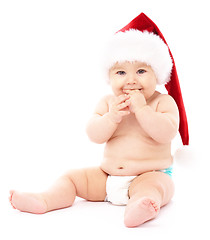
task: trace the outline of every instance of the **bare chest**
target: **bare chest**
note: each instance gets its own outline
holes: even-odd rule
[[[118,137],[125,136],[128,138],[134,138],[132,137],[138,138],[143,140],[145,137],[146,139],[149,137],[145,131],[143,129],[138,122],[135,117],[135,114],[131,114],[128,116],[124,117],[124,118],[114,133],[111,139],[114,138]]]

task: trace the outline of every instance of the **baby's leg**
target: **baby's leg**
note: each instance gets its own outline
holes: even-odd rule
[[[53,186],[48,190],[42,193],[22,193],[14,191],[10,191],[10,201],[13,207],[21,211],[33,213],[43,213],[57,209],[64,208],[68,207],[72,205],[74,201],[76,196],[78,196],[88,200],[97,201],[104,201],[106,194],[106,184],[107,174],[105,173],[99,168],[91,168],[78,170],[74,170],[70,171],[66,174],[57,180]]]
[[[171,179],[167,174],[160,172],[149,172],[143,174],[136,178],[134,180],[130,186],[129,190],[129,194],[130,198],[125,211],[125,215],[124,222],[127,227],[135,227],[140,225],[145,222],[154,218],[158,215],[160,208],[168,203],[171,199],[174,193],[174,185]]]
[[[29,193],[13,191],[14,190],[10,191],[11,196],[10,197],[10,201],[13,207],[21,211],[39,214],[44,213],[50,211],[54,209],[62,208],[66,207],[71,206],[74,201],[76,194],[75,185],[74,187],[73,181],[72,183],[66,175],[61,177],[60,177],[50,189],[44,192],[40,193]]]

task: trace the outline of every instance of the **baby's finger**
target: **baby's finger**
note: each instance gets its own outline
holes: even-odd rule
[[[119,104],[129,99],[131,97],[127,94],[123,94],[119,96],[118,96],[116,100],[116,104]]]
[[[125,102],[121,103],[117,106],[117,109],[120,110],[125,108],[129,106],[130,104],[130,100],[126,100]]]
[[[129,95],[130,95],[141,92],[141,91],[137,89],[135,90],[124,90],[125,93]]]
[[[130,114],[130,111],[121,111],[119,112],[122,117],[126,116]]]
[[[123,92],[126,94],[128,94],[132,91],[130,90],[123,90]]]

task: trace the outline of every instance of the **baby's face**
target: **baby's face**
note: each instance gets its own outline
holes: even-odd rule
[[[137,90],[141,91],[145,98],[147,99],[151,97],[154,93],[156,88],[157,80],[155,75],[151,67],[150,66],[140,62],[134,61],[136,62],[130,62],[116,63],[110,70],[109,74],[111,87],[115,95],[118,96],[125,93],[126,90]]]

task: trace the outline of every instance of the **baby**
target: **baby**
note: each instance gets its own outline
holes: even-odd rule
[[[113,94],[104,97],[97,105],[94,113],[87,126],[87,133],[90,139],[97,143],[105,143],[104,160],[99,167],[76,170],[71,170],[57,180],[49,190],[38,194],[10,191],[10,201],[13,207],[21,211],[39,214],[54,210],[72,206],[76,196],[92,201],[108,201],[117,205],[126,205],[124,222],[127,227],[135,227],[157,216],[161,207],[167,204],[171,199],[174,193],[174,185],[171,178],[171,167],[173,160],[171,153],[171,141],[177,133],[179,126],[179,109],[171,96],[156,92],[156,84],[169,82],[173,63],[168,48],[158,35],[131,29],[137,29],[135,20],[129,27],[129,31],[117,33],[110,44],[115,50],[106,50],[112,56],[105,56],[108,60],[107,69]],[[124,44],[125,40],[128,46],[126,48],[132,58],[126,56],[123,60],[121,52],[125,50]],[[149,54],[145,43],[152,45],[152,54]],[[140,14],[136,19],[148,19],[144,14]],[[155,65],[152,59],[157,57]],[[150,24],[155,24],[149,18]],[[132,53],[131,47],[136,49]],[[146,58],[148,54],[153,56]],[[138,22],[138,26],[143,25]]]

